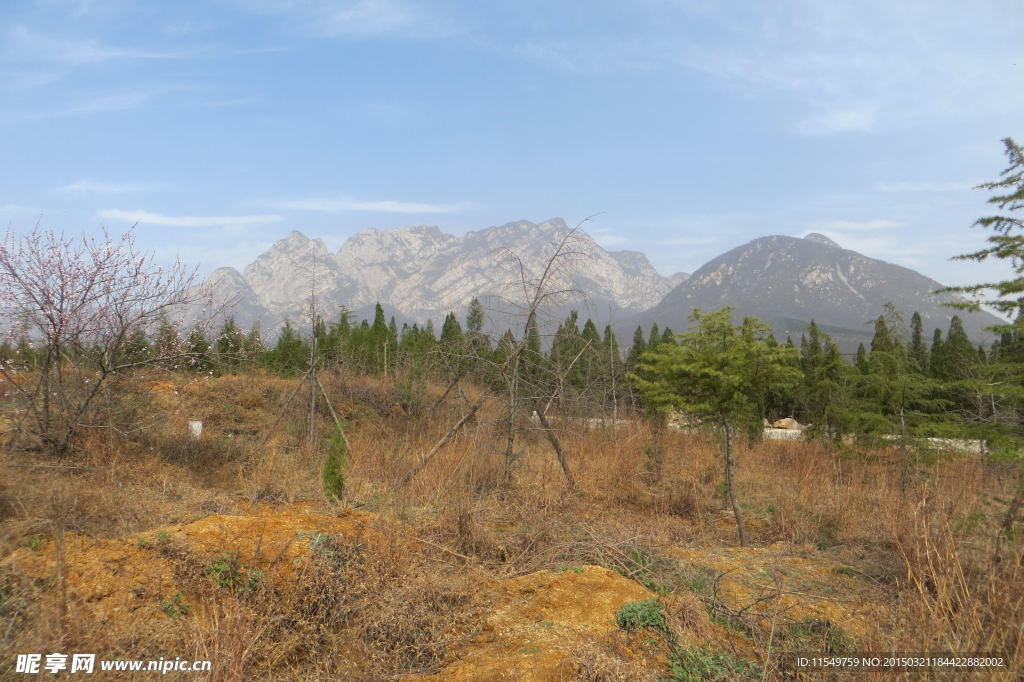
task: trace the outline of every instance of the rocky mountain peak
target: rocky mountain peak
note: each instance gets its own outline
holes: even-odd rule
[[[509,284],[521,278],[520,262],[529,273],[540,272],[569,227],[560,217],[537,223],[523,220],[455,236],[435,226],[420,225],[390,230],[365,229],[350,237],[335,254],[329,254],[322,240],[310,239],[297,230],[280,240],[240,273],[218,275],[224,286],[252,302],[269,333],[286,317],[294,322],[301,319],[315,288],[315,300],[323,318],[334,318],[342,306],[361,315],[378,301],[406,320],[424,322],[429,319],[439,322],[449,310],[461,313],[474,297],[492,301],[497,308],[509,293]],[[572,247],[574,262],[566,268],[565,288],[580,293],[574,300],[564,302],[599,321],[622,312],[636,312],[655,305],[679,279],[663,278],[640,252],[607,252],[582,230]]]
[[[818,233],[810,233],[804,237],[805,240],[835,248],[841,248],[840,245],[825,235]]]
[[[812,319],[848,350],[854,350],[859,342],[871,340],[872,328],[868,323],[882,313],[886,303],[892,303],[907,319],[915,311],[921,313],[927,332],[936,327],[945,330],[956,311],[944,305],[953,299],[952,295],[935,293],[941,284],[905,267],[868,257],[842,247],[823,235],[811,234],[802,239],[778,235],[756,239],[711,260],[673,290],[653,309],[639,316],[641,324],[668,324],[678,331],[685,328],[691,311],[696,307],[709,312],[728,305],[735,308],[737,319],[747,316],[758,317],[773,327],[777,336],[798,338]],[[983,339],[985,327],[998,323],[997,318],[986,313],[961,315],[970,335]]]

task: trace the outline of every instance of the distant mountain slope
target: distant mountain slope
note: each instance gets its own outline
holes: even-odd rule
[[[811,234],[803,238],[771,236],[753,240],[710,261],[670,292],[656,306],[623,322],[622,327],[641,325],[646,329],[652,322],[670,326],[677,332],[687,330],[687,318],[695,307],[709,312],[730,304],[737,309],[736,317],[756,316],[773,327],[778,337],[792,336],[796,343],[811,319],[836,338],[846,350],[855,349],[858,342],[871,339],[873,328],[867,323],[882,313],[884,303],[893,302],[908,323],[913,312],[920,312],[928,338],[935,327],[946,330],[952,315],[959,313],[971,338],[981,341],[985,336],[984,327],[1001,322],[992,314],[958,312],[942,305],[953,296],[933,294],[941,284],[908,268],[871,258],[841,247],[821,234]]]
[[[258,321],[265,331],[274,331],[287,317],[299,326],[306,323],[311,297],[321,315],[332,320],[343,306],[361,315],[372,315],[373,306],[379,301],[401,320],[440,322],[450,309],[462,317],[470,300],[477,296],[491,309],[511,308],[504,300],[516,302],[522,299],[520,260],[527,273],[538,274],[558,244],[570,230],[563,220],[557,218],[538,224],[523,220],[455,236],[429,225],[390,230],[363,230],[347,240],[336,254],[331,254],[323,242],[293,231],[240,272],[230,268],[219,268],[203,285],[217,301],[235,300],[232,313],[244,328]],[[601,321],[650,308],[686,276],[683,272],[665,278],[657,273],[644,254],[632,251],[608,252],[582,231],[573,240],[559,288],[571,289],[575,293],[555,308],[577,307]]]

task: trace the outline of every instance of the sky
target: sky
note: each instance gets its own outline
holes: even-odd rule
[[[1024,140],[1024,7],[1020,0],[861,0],[857,1],[553,0],[217,0],[158,2],[143,0],[3,0],[0,11],[0,225],[19,234],[39,224],[68,234],[135,231],[138,245],[167,261],[177,257],[207,273],[222,265],[242,267],[294,229],[336,248],[358,230],[432,224],[456,235],[512,221],[563,217],[571,226],[590,217],[584,229],[606,248],[644,251],[662,274],[695,270],[712,257],[762,235],[824,233],[846,248],[916,269],[946,284],[970,284],[1009,272],[1001,265],[952,262],[949,257],[983,247],[986,233],[970,224],[990,211],[979,183],[995,179],[1006,165],[1001,138]]]

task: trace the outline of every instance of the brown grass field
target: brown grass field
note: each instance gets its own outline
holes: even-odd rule
[[[523,415],[512,482],[503,480],[504,421],[500,403],[491,403],[406,486],[400,480],[460,417],[476,388],[432,408],[443,387],[430,386],[419,410],[402,409],[392,380],[324,375],[324,384],[347,428],[351,449],[346,502],[327,503],[321,485],[321,446],[333,423],[321,400],[314,448],[306,445],[307,405],[300,399],[290,406],[273,434],[267,432],[296,381],[257,374],[211,378],[140,374],[108,407],[122,424],[131,416],[141,429],[89,431],[74,460],[57,462],[19,444],[16,412],[5,414],[6,444],[0,455],[0,676],[12,678],[15,653],[93,652],[110,659],[196,658],[214,661],[212,673],[165,675],[169,679],[254,680],[522,679],[553,680],[764,679],[955,679],[948,671],[840,674],[796,669],[794,654],[909,653],[995,654],[1006,667],[970,673],[970,679],[1019,679],[1024,672],[1024,542],[1021,532],[995,544],[1017,475],[1009,465],[961,456],[926,454],[908,462],[895,451],[826,448],[818,443],[756,443],[739,449],[737,485],[752,542],[741,549],[723,494],[721,457],[714,435],[657,429],[640,419],[610,428],[587,428],[569,421],[555,423],[578,487],[570,492],[544,434]],[[615,619],[625,605],[653,599],[665,625],[623,628]],[[190,418],[205,422],[201,440],[186,437]]]

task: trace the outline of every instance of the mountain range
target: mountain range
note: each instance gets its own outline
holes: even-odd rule
[[[908,317],[919,311],[928,334],[935,327],[945,330],[954,311],[942,304],[955,299],[952,295],[934,293],[942,284],[912,270],[845,249],[820,233],[804,237],[772,236],[756,239],[711,260],[691,276],[681,272],[666,277],[659,274],[644,254],[634,251],[607,251],[583,231],[572,231],[558,217],[538,224],[523,220],[455,236],[433,226],[361,231],[349,238],[335,254],[321,241],[293,231],[241,271],[220,267],[201,286],[215,305],[229,305],[228,312],[242,328],[258,324],[269,339],[287,318],[298,327],[307,326],[312,303],[320,317],[333,321],[343,308],[359,317],[371,317],[377,301],[400,322],[439,322],[451,310],[462,318],[472,297],[482,300],[493,332],[512,326],[559,244],[563,252],[548,275],[545,290],[553,294],[544,306],[550,319],[557,320],[572,308],[601,325],[612,322],[621,340],[638,325],[647,328],[654,322],[683,332],[694,307],[709,311],[731,304],[738,316],[754,315],[772,326],[777,336],[798,338],[812,319],[848,350],[871,337],[871,322],[889,301]],[[982,340],[985,327],[1002,321],[989,313],[961,313],[970,337]]]
[[[527,292],[538,278],[559,244],[567,238],[562,255],[548,280],[549,289],[565,293],[553,298],[546,312],[555,315],[574,307],[603,322],[651,308],[688,275],[682,272],[666,278],[658,273],[644,254],[633,251],[606,251],[584,232],[572,232],[562,219],[556,218],[537,224],[523,220],[454,237],[434,226],[420,226],[389,230],[364,230],[350,237],[336,253],[331,253],[321,239],[311,239],[294,230],[241,271],[227,267],[216,270],[202,285],[218,304],[232,302],[231,314],[241,327],[257,323],[265,330],[276,331],[286,318],[299,327],[308,321],[311,300],[322,318],[334,320],[342,308],[353,311],[356,317],[371,317],[377,301],[400,322],[440,321],[451,310],[461,315],[472,298],[479,298],[496,322],[514,314],[524,305]]]

